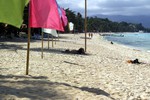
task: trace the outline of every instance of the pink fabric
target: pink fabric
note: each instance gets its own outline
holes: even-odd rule
[[[62,16],[61,15],[62,19],[63,26],[67,26],[68,22],[68,19],[67,19],[65,10],[61,8]]]
[[[58,11],[58,7],[56,1],[57,0],[30,0],[30,20],[29,18],[30,22],[30,27],[39,28],[48,28],[57,30],[64,31],[63,27],[63,23],[62,22]]]

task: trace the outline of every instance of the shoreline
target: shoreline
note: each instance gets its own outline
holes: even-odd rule
[[[144,52],[149,52],[150,50],[150,49],[148,49],[144,47],[131,46],[131,45],[121,43],[113,41],[112,42],[114,43],[125,46],[126,47],[132,48],[132,49]],[[107,41],[110,41],[111,43],[111,40],[106,39],[104,35],[104,39]],[[125,36],[123,35],[127,33],[125,33],[121,33],[119,34]],[[134,34],[139,32],[134,32],[130,34],[133,34],[134,33]],[[114,33],[112,34],[116,34],[118,33]],[[109,36],[112,37],[114,36]],[[129,33],[131,32],[127,32]],[[139,33],[139,34],[140,34],[141,33]],[[148,34],[149,34],[149,33],[148,32]]]
[[[28,100],[33,100],[35,99],[44,100],[98,100],[102,99],[107,100],[115,100],[119,99],[124,100],[129,100],[141,98],[142,99],[150,99],[150,77],[149,79],[150,73],[150,58],[148,55],[149,53],[134,50],[130,48],[125,48],[121,45],[115,44],[110,44],[110,42],[104,41],[99,35],[95,33],[92,39],[87,39],[87,53],[90,55],[66,54],[61,52],[67,49],[73,50],[73,49],[77,50],[82,47],[84,48],[84,34],[60,34],[60,38],[56,43],[52,49],[50,40],[50,48],[48,51],[48,44],[47,40],[44,40],[44,59],[41,58],[41,40],[31,41],[29,74],[27,77],[25,74],[26,60],[26,53],[27,43],[26,41],[8,42],[0,42],[0,50],[1,54],[0,63],[0,98],[5,99]],[[138,58],[140,62],[144,62],[141,64],[131,64],[127,63],[127,60],[132,60]]]

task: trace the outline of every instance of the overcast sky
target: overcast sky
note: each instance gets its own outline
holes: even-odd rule
[[[87,6],[88,16],[100,14],[111,15],[150,15],[150,0],[87,0]],[[84,12],[85,0],[57,0],[58,3],[61,7],[66,8],[70,8],[68,9],[72,10],[76,12],[79,12],[84,15]]]

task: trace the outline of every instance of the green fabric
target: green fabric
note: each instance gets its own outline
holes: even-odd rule
[[[0,22],[12,25],[16,27],[20,28],[21,25],[23,21],[23,14],[24,8],[27,4],[29,1],[30,0],[0,0]]]

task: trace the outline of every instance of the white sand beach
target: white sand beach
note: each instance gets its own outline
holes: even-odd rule
[[[150,100],[150,53],[137,50],[120,45],[115,43],[111,45],[109,41],[102,40],[104,39],[98,34],[94,34],[92,39],[87,39],[87,55],[71,54],[61,53],[67,49],[73,50],[74,49],[84,48],[84,34],[76,34],[78,35],[70,34],[60,34],[60,39],[56,43],[53,49],[50,42],[50,48],[48,51],[48,43],[46,39],[44,41],[44,59],[41,58],[41,40],[31,40],[30,48],[30,56],[29,75],[25,75],[26,68],[27,44],[27,40],[23,39],[18,39],[10,41],[1,41],[0,44],[0,100]],[[127,63],[127,60],[133,60],[137,58],[142,64],[135,64]]]

